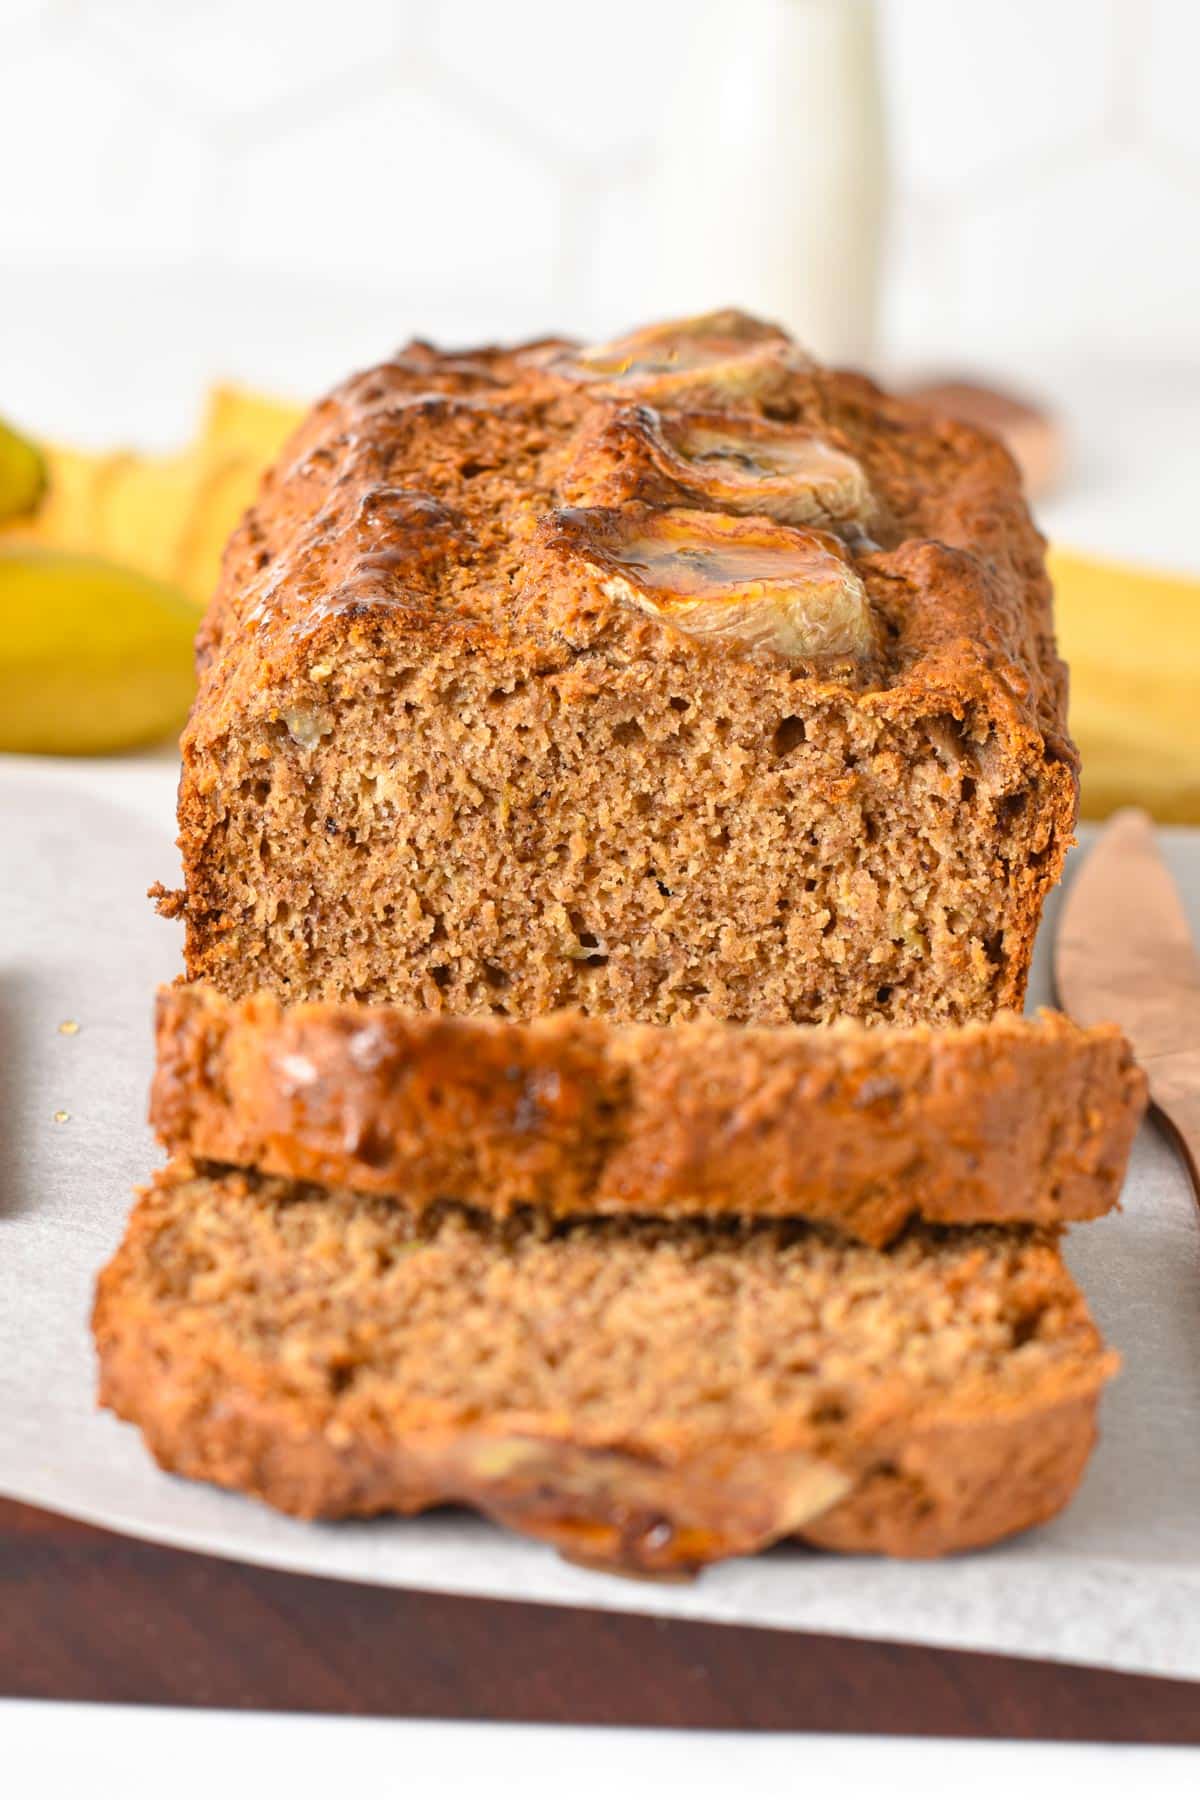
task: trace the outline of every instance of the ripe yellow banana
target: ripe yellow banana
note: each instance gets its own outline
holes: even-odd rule
[[[114,567],[95,558],[32,546],[0,548],[0,750],[68,754],[100,753],[156,742],[178,725],[186,713],[193,687],[192,645],[197,619],[197,608],[175,590],[127,568]]]
[[[57,446],[36,447],[0,424],[0,750],[95,754],[152,742],[174,730],[184,717],[192,690],[192,642],[199,614],[217,579],[224,544],[255,492],[259,476],[300,417],[297,409],[237,388],[221,386],[210,395],[202,431],[192,446],[173,456],[147,457],[128,452],[93,454]]]

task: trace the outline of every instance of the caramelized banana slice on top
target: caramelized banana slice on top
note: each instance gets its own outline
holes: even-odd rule
[[[674,422],[659,422],[657,434],[665,464],[677,470],[679,479],[732,512],[766,514],[788,524],[866,522],[874,508],[864,471],[855,459],[811,434],[759,419],[690,418],[685,414]]]
[[[691,318],[653,326],[601,345],[549,353],[542,366],[565,380],[595,385],[597,392],[627,393],[657,400],[700,389],[730,396],[755,396],[791,371],[811,367],[810,361],[782,331],[731,308]]]
[[[855,458],[830,444],[806,426],[774,422],[749,412],[657,410],[644,404],[599,410],[586,424],[563,482],[564,495],[573,503],[612,505],[634,500],[706,508],[725,513],[764,515],[788,524],[825,526],[865,545],[876,509],[865,472]]]
[[[875,646],[875,633],[868,596],[842,545],[827,533],[704,512],[631,507],[615,509],[567,509],[555,515],[556,535],[601,581],[603,593],[693,637],[748,652],[763,652],[791,661],[837,657],[867,658]]]

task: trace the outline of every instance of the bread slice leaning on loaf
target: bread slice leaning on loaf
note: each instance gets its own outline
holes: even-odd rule
[[[1096,1398],[1115,1368],[1050,1236],[1032,1229],[912,1230],[885,1252],[845,1242],[817,1228],[779,1223],[490,1220],[451,1207],[422,1217],[378,1199],[179,1163],[161,1173],[136,1206],[124,1243],[100,1278],[94,1314],[102,1402],[139,1427],[163,1468],[243,1491],[291,1514],[335,1519],[463,1502],[578,1559],[626,1573],[678,1573],[794,1535],[835,1550],[926,1556],[988,1543],[1053,1516],[1074,1491],[1093,1442]]]
[[[1101,1215],[1116,1202],[1145,1097],[1145,1080],[1115,1026],[1085,1031],[1053,1013],[956,1028],[756,1028],[697,1022],[670,1027],[626,1026],[570,1013],[527,1022],[414,1013],[391,1007],[315,1002],[283,1007],[268,994],[231,1002],[205,986],[160,989],[151,1120],[170,1152],[402,1199],[417,1208],[450,1198],[499,1215],[529,1205],[555,1216],[605,1214],[799,1216],[825,1222],[868,1243],[885,1244],[913,1217],[941,1223],[1017,1222],[1051,1224]]]

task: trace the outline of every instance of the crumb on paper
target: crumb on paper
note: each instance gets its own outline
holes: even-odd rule
[[[53,1116],[55,1123],[60,1124],[68,1122],[70,1118],[69,1112],[63,1109],[57,1109]]]
[[[59,1034],[66,1036],[73,1036],[78,1034],[80,1027],[78,1021],[72,1018],[61,1021],[58,1027]]]

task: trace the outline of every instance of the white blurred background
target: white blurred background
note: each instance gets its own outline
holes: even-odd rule
[[[170,448],[193,432],[207,388],[224,376],[303,400],[417,332],[448,343],[564,331],[605,337],[657,314],[725,302],[778,311],[825,355],[858,338],[865,362],[890,380],[957,372],[1026,390],[1060,420],[1070,444],[1067,480],[1038,509],[1052,536],[1090,551],[1199,572],[1200,402],[1200,0],[530,0],[0,0],[0,412],[40,438]],[[1092,1758],[1076,1782],[1095,1796],[1138,1777],[1108,1752],[1043,1747],[1036,1766],[995,1746],[949,1771],[943,1749],[885,1744],[886,1768],[856,1778],[845,1754],[825,1779],[841,1792],[944,1793],[943,1774],[982,1796],[1001,1756],[1004,1784],[1050,1782],[1049,1760]],[[147,1733],[155,1718],[171,1730],[172,1787],[186,1786],[196,1761],[177,1717],[55,1710],[34,1727],[40,1779],[49,1750],[121,1755],[123,1783],[160,1770]],[[471,1744],[459,1731],[436,1752],[437,1783],[497,1787],[498,1739]],[[537,1733],[558,1788],[618,1767],[594,1747]],[[239,1719],[233,1767],[246,1767],[248,1739],[279,1786],[276,1735],[296,1722]],[[146,771],[103,764],[93,791],[134,795]],[[727,1760],[693,1739],[699,1792]],[[166,818],[172,767],[151,765],[155,815]],[[1148,643],[1140,668],[1161,660],[1155,619],[1131,619]],[[20,1768],[23,1720],[8,1718],[8,1765]],[[783,1766],[755,1777],[763,1795],[788,1786]],[[408,1725],[393,1762],[420,1770]],[[1127,680],[1127,641],[1122,635],[1106,674]],[[645,1734],[621,1773],[645,1776]],[[522,1791],[530,1791],[530,1747],[518,1746]],[[1156,1761],[1146,1789],[1166,1795],[1168,1775]],[[811,1787],[815,1739],[798,1752]],[[774,302],[792,269],[795,305]],[[729,1739],[741,1776],[748,1750]]]
[[[8,177],[0,224],[0,409],[40,430],[104,444],[122,436],[163,445],[187,434],[208,381],[227,374],[303,398],[417,330],[447,341],[563,330],[606,335],[675,304],[688,283],[678,245],[703,244],[710,269],[722,246],[705,207],[721,157],[743,154],[727,123],[679,113],[677,89],[712,0],[609,0],[594,6],[534,0],[1,0],[0,153]],[[1127,461],[1156,457],[1165,471],[1127,529],[1122,493],[1098,547],[1145,552],[1146,537],[1185,547],[1178,520],[1200,474],[1189,448],[1200,391],[1200,163],[1200,7],[1195,0],[880,0],[875,10],[885,143],[878,327],[868,359],[887,375],[946,368],[1015,379],[1063,406],[1084,468],[1103,478],[1103,443],[1120,429]],[[814,119],[779,136],[778,163],[802,184]],[[770,10],[813,7],[814,0],[739,0],[731,46]],[[723,299],[755,304],[743,258],[730,253]],[[835,108],[821,72],[796,105]]]

